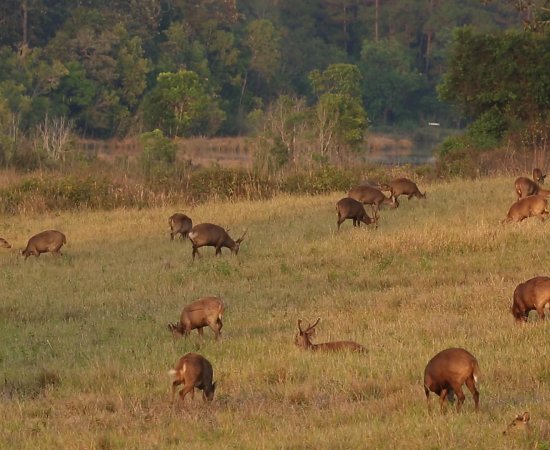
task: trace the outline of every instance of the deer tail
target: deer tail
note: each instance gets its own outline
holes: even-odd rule
[[[481,375],[481,374],[477,360],[474,364],[473,373],[474,382],[477,384]]]
[[[170,377],[172,383],[178,379],[178,371],[174,369],[172,369],[168,372],[169,377]]]

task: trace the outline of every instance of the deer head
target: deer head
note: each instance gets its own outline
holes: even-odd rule
[[[302,330],[301,325],[302,322],[300,318],[298,321],[298,327],[299,331],[295,337],[295,345],[299,347],[305,348],[309,348],[313,345],[311,342],[310,338],[315,335],[315,326],[319,323],[320,319],[319,317],[316,322],[312,325],[308,325],[308,327],[304,330]]]

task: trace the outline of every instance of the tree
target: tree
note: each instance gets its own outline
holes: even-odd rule
[[[411,111],[418,111],[418,105],[413,104],[420,90],[427,88],[427,84],[420,73],[414,67],[412,55],[404,46],[394,39],[384,39],[377,42],[365,40],[362,46],[360,67],[363,76],[362,89],[365,100],[365,105],[373,121],[380,124],[390,124],[397,123],[406,119],[410,119]]]
[[[318,150],[321,158],[342,157],[343,152],[348,149],[358,150],[362,142],[367,125],[366,113],[363,108],[360,96],[361,88],[361,75],[357,66],[346,64],[335,64],[328,67],[324,72],[314,71],[309,74],[313,90],[317,96],[317,102],[313,109],[313,124],[318,141]]]
[[[224,114],[219,108],[217,102],[207,91],[205,84],[201,81],[196,73],[188,70],[181,70],[175,73],[162,73],[158,75],[156,86],[147,97],[143,107],[146,124],[151,128],[159,128],[171,137],[178,136],[186,136],[198,134],[212,135],[216,132],[224,118]]]
[[[505,133],[523,129],[539,130],[546,130],[542,139],[548,139],[550,119],[550,75],[547,69],[550,63],[550,35],[533,32],[510,31],[499,34],[483,34],[474,32],[471,28],[467,27],[455,32],[453,45],[449,57],[449,69],[439,87],[439,93],[442,99],[455,105],[464,115],[476,121],[472,126],[478,134],[484,132],[495,138],[501,138]]]

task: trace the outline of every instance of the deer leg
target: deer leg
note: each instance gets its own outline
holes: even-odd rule
[[[538,306],[537,305],[536,310],[541,320],[544,320],[545,317],[544,306]]]
[[[337,227],[338,231],[339,231],[341,223],[343,223],[344,220],[342,220],[339,218],[338,217],[337,223]]]
[[[473,377],[474,376],[470,377],[466,380],[466,385],[470,391],[472,393],[475,405],[475,412],[479,411],[479,393],[475,385],[475,381]]]
[[[442,389],[440,393],[440,408],[441,412],[444,412],[444,408],[446,399],[447,398],[448,390],[446,389]]]
[[[194,396],[194,386],[190,384],[191,385],[186,385],[179,393],[182,402],[183,404],[185,396],[189,393],[191,393],[191,397],[193,400]]]
[[[174,235],[172,231],[170,234],[171,241],[175,240],[174,239]]]
[[[197,328],[198,333],[201,339],[202,337],[203,339],[203,329],[204,328],[201,327]]]
[[[453,389],[457,397],[457,412],[459,413],[465,400],[465,396],[462,390],[462,386],[454,386]]]
[[[194,260],[196,255],[197,255],[201,256],[200,255],[198,251],[198,246],[197,248],[194,244],[193,246],[193,250],[192,254],[193,262]]]
[[[220,256],[221,254],[221,247],[216,247],[216,251],[215,254],[216,256]]]

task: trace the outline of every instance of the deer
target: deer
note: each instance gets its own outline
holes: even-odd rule
[[[503,435],[517,435],[518,433],[529,436],[535,436],[539,439],[546,441],[550,440],[550,423],[544,420],[540,421],[535,427],[532,427],[530,421],[530,415],[526,410],[524,413],[516,416],[503,432]],[[532,448],[538,448],[537,444]]]
[[[8,248],[8,249],[12,247],[10,243],[5,239],[4,238],[0,238],[0,248]]]
[[[378,218],[375,215],[374,219],[368,216],[362,203],[349,197],[347,197],[339,200],[336,205],[337,217],[337,227],[339,232],[341,223],[348,219],[352,219],[354,227],[359,226],[361,221],[367,225],[373,224],[377,227]]]
[[[500,223],[520,222],[527,218],[535,216],[540,218],[542,222],[545,220],[545,216],[549,214],[548,205],[548,200],[543,195],[533,195],[523,198],[521,198],[511,205],[506,218]]]
[[[533,175],[533,180],[526,177],[519,177],[515,180],[514,184],[518,199],[524,198],[528,196],[535,195],[542,195],[546,197],[550,197],[550,190],[544,189],[537,183],[544,183],[545,175],[543,175],[541,169],[534,167],[532,177]]]
[[[170,217],[168,222],[170,227],[171,233],[170,232],[171,241],[173,241],[175,236],[179,233],[183,239],[186,239],[193,226],[192,223],[192,219],[186,215],[182,213],[176,213],[171,216]]]
[[[424,199],[426,198],[426,193],[421,193],[415,182],[409,179],[405,178],[399,178],[392,180],[389,184],[385,184],[382,186],[382,190],[389,190],[392,198],[396,201],[400,195],[407,195],[409,200],[413,197]]]
[[[353,187],[348,193],[348,197],[365,204],[370,204],[371,206],[373,217],[377,217],[381,205],[386,204],[393,208],[397,208],[399,205],[398,201],[391,197],[386,197],[381,190],[372,186],[364,185]]]
[[[352,341],[343,341],[329,342],[318,344],[313,344],[311,341],[311,337],[315,335],[315,328],[321,319],[319,317],[313,325],[309,325],[304,331],[301,327],[302,320],[298,319],[298,332],[295,337],[295,345],[306,350],[317,351],[339,351],[346,350],[364,353],[368,350],[362,345]]]
[[[513,301],[511,309],[512,314],[517,324],[528,322],[529,311],[536,310],[541,320],[545,318],[545,307],[550,304],[550,277],[542,276],[537,276],[517,285],[513,294]]]
[[[545,180],[546,176],[546,174],[543,174],[542,170],[540,168],[536,167],[533,170],[532,177],[533,175],[533,180],[537,183],[543,184]]]
[[[180,320],[178,323],[170,323],[168,326],[174,337],[183,336],[187,337],[192,330],[197,329],[199,336],[203,337],[203,327],[209,326],[215,334],[216,341],[221,335],[221,330],[223,326],[222,318],[225,308],[222,300],[217,297],[203,297],[185,306],[181,313]]]
[[[443,412],[446,399],[452,400],[455,393],[458,398],[457,407],[457,412],[461,412],[461,407],[465,400],[465,396],[462,390],[462,385],[465,384],[473,395],[476,413],[479,409],[479,393],[476,386],[480,372],[478,363],[475,357],[469,352],[462,348],[448,348],[435,355],[428,363],[424,372],[424,388],[427,401],[428,411],[431,412],[430,403],[430,392],[433,392],[440,397],[440,404],[441,412]]]
[[[226,230],[220,226],[210,223],[202,223],[193,227],[191,231],[189,232],[188,237],[192,243],[193,248],[192,255],[193,261],[196,255],[200,255],[198,251],[199,248],[205,246],[213,246],[216,250],[215,254],[217,256],[221,255],[221,249],[224,247],[229,248],[235,256],[238,254],[240,246],[247,232],[246,230],[241,237],[235,241],[231,238]]]
[[[179,394],[183,404],[186,394],[191,393],[191,398],[194,399],[194,389],[196,388],[203,391],[202,395],[205,402],[212,402],[216,387],[216,382],[212,383],[213,377],[213,369],[211,363],[201,355],[197,353],[190,352],[181,357],[174,369],[171,369],[168,373],[171,379],[172,389],[172,404],[174,404],[176,390],[178,386],[184,384]]]
[[[41,253],[53,252],[56,255],[63,255],[60,251],[61,247],[67,242],[66,237],[64,234],[56,230],[49,230],[38,233],[30,238],[25,249],[20,252],[27,260],[27,257],[32,255],[39,257]]]

